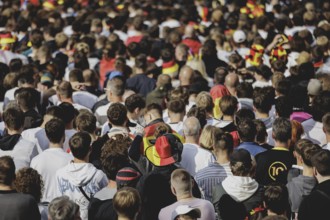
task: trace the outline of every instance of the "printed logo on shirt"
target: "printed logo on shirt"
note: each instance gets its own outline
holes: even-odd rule
[[[287,168],[285,164],[281,162],[278,161],[273,163],[269,166],[268,173],[270,178],[275,181],[277,177],[281,172],[286,171],[287,171]]]

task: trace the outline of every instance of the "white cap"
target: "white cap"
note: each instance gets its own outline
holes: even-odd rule
[[[235,43],[241,43],[245,41],[246,39],[246,34],[241,30],[236,30],[233,35],[233,39]]]
[[[175,220],[179,215],[183,215],[188,213],[192,211],[194,211],[197,216],[195,217],[199,218],[201,217],[201,213],[200,209],[196,208],[192,208],[191,206],[187,205],[181,205],[179,206],[174,210],[172,214],[172,218],[170,219]]]

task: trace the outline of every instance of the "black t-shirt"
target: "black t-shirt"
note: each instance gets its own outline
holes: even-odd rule
[[[263,185],[267,185],[273,182],[278,182],[283,184],[287,184],[287,178],[288,172],[291,168],[294,163],[294,158],[292,153],[288,150],[284,148],[275,147],[271,150],[268,150],[264,152],[257,154],[255,159],[257,163],[256,172],[256,179],[259,184]]]

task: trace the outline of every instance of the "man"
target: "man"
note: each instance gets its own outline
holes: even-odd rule
[[[71,152],[74,158],[73,161],[66,166],[60,169],[56,172],[57,186],[58,195],[67,195],[71,199],[77,202],[80,207],[81,215],[82,219],[87,219],[88,213],[88,204],[91,196],[107,185],[108,183],[106,175],[100,170],[97,170],[89,161],[91,138],[89,134],[85,132],[78,132],[73,135],[69,142]]]
[[[73,106],[71,103],[64,102],[60,104],[59,107],[61,107],[64,113],[60,118],[61,119],[64,121],[65,125],[65,141],[63,147],[63,148],[65,152],[69,152],[69,141],[72,136],[77,132],[74,128],[74,125],[73,127],[75,116],[76,118],[77,111]]]
[[[33,157],[35,157],[38,153],[37,148],[35,144],[22,138],[21,133],[23,129],[23,122],[24,116],[22,111],[18,109],[14,108],[9,108],[3,112],[3,116],[5,127],[7,130],[7,135],[6,135],[0,139],[0,156],[7,155],[13,157],[14,163],[15,161],[15,166],[17,170],[24,167],[30,167],[30,163]]]
[[[217,160],[211,163],[206,167],[197,172],[195,178],[198,185],[203,193],[205,199],[212,202],[212,194],[213,188],[220,184],[226,177],[232,175],[232,173],[229,164],[230,160],[229,158],[233,150],[233,139],[230,134],[226,133],[219,132],[219,133],[214,135],[214,142],[213,151]]]
[[[308,196],[317,183],[313,175],[313,170],[311,162],[313,155],[320,151],[321,148],[318,145],[310,143],[305,143],[301,148],[295,147],[295,153],[298,163],[303,165],[303,169],[302,173],[297,177],[293,178],[287,185],[289,196],[289,200],[292,212],[296,220],[297,216],[299,207],[304,197]]]
[[[322,149],[314,155],[313,155],[311,159],[313,170],[313,176],[317,179],[318,185],[312,190],[311,194],[304,199],[301,204],[299,208],[298,214],[299,220],[321,219],[325,219],[329,216],[330,200],[330,165],[330,151]]]
[[[158,216],[158,220],[167,220],[171,216],[173,212],[178,206],[183,205],[188,205],[197,208],[201,210],[201,219],[206,220],[214,220],[216,219],[214,207],[213,207],[212,203],[206,200],[200,199],[193,197],[192,192],[192,186],[193,182],[190,175],[186,170],[182,169],[177,169],[172,172],[171,177],[171,189],[172,193],[176,196],[177,202],[173,203],[173,204],[161,209],[161,210]]]
[[[326,140],[326,144],[321,147],[324,149],[330,150],[330,113],[325,114],[322,118],[323,130],[324,134],[325,132]]]
[[[264,122],[267,129],[272,127],[273,119],[272,115],[271,117],[270,115],[270,111],[272,107],[272,98],[269,92],[268,88],[260,88],[260,90],[259,91],[254,93],[253,98],[253,107],[256,115],[256,119],[262,120]]]
[[[257,165],[256,172],[256,179],[258,183],[263,185],[267,185],[273,182],[278,182],[283,184],[287,184],[287,178],[288,172],[291,168],[294,162],[293,154],[289,150],[292,129],[290,121],[287,119],[280,117],[275,120],[273,124],[272,135],[275,142],[274,148],[271,149],[257,155],[256,158]]]
[[[127,109],[127,116],[130,122],[136,126],[132,127],[134,126],[129,127],[130,131],[131,134],[136,135],[137,131],[143,129],[145,125],[145,122],[143,118],[143,112],[146,106],[146,102],[141,96],[137,94],[132,94],[134,95],[130,95],[125,101],[125,105]]]
[[[37,156],[31,161],[31,167],[37,171],[42,176],[44,185],[44,190],[43,195],[42,202],[49,202],[53,200],[57,196],[56,183],[56,178],[53,174],[59,169],[67,165],[73,159],[71,155],[63,151],[63,146],[65,138],[65,125],[63,121],[59,119],[54,118],[46,123],[45,128],[46,135],[49,141],[49,148],[45,150]]]
[[[239,83],[239,78],[237,74],[235,73],[230,73],[226,75],[224,84],[227,88],[232,96],[236,96],[236,88]]]
[[[79,206],[73,201],[68,198],[70,197],[64,196],[60,196],[62,197],[58,197],[51,201],[48,208],[48,219],[51,220],[65,219],[70,220],[81,220]]]
[[[220,103],[220,109],[223,115],[222,116],[219,122],[215,124],[215,126],[221,128],[223,131],[228,132],[232,132],[237,130],[236,126],[234,124],[234,116],[237,111],[238,107],[238,101],[236,97],[230,95],[226,95],[222,97]]]
[[[122,219],[133,220],[137,219],[137,217],[141,210],[141,206],[142,202],[139,193],[136,189],[129,187],[125,187],[119,190],[118,190],[113,199],[113,207],[116,212],[118,216],[118,219]]]
[[[123,101],[123,97],[125,90],[125,85],[124,80],[120,77],[115,77],[108,81],[106,89],[106,93],[108,104],[98,107],[95,112],[95,115],[99,124],[102,125],[107,122],[107,111],[109,107],[112,103],[122,103]]]
[[[165,98],[170,90],[172,89],[172,81],[170,76],[165,74],[160,74],[157,79],[156,86],[156,87],[154,90],[147,94],[146,99],[146,104],[148,105],[152,103],[156,103],[162,106],[163,107],[165,107]]]
[[[185,112],[186,106],[183,100],[179,99],[174,99],[176,100],[172,100],[168,103],[167,104],[169,120],[168,124],[171,128],[182,136],[183,136],[183,120],[185,116]]]
[[[41,219],[39,211],[37,202],[35,200],[31,195],[19,193],[16,192],[13,187],[15,178],[15,166],[14,162],[12,158],[8,156],[2,156],[0,159],[0,203],[1,207],[0,212],[1,219],[14,219],[18,220],[29,219]]]
[[[257,133],[255,124],[254,123],[251,119],[246,119],[238,123],[238,125],[237,128],[239,137],[241,141],[240,146],[239,144],[238,149],[244,149],[248,150],[251,155],[255,157],[258,154],[265,151],[266,150],[255,142],[255,138]]]
[[[45,115],[43,117],[43,121],[40,127],[32,128],[25,130],[21,134],[23,138],[36,144],[38,149],[38,153],[40,153],[48,148],[49,141],[46,137],[45,130],[45,124],[49,121],[54,118],[61,118],[64,114],[63,109],[58,106],[50,106],[46,111]]]
[[[209,162],[215,161],[213,154],[209,151],[200,147],[198,143],[199,143],[199,138],[201,130],[200,124],[197,118],[193,117],[189,117],[184,121],[183,126],[183,131],[185,139],[180,165],[185,169],[194,177],[198,171],[208,166]]]

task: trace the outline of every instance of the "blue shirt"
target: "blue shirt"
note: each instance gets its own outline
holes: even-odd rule
[[[256,143],[254,142],[243,142],[236,148],[239,149],[244,149],[248,151],[249,151],[249,153],[255,157],[255,155],[257,155],[259,153],[266,151],[266,149],[265,149]]]

